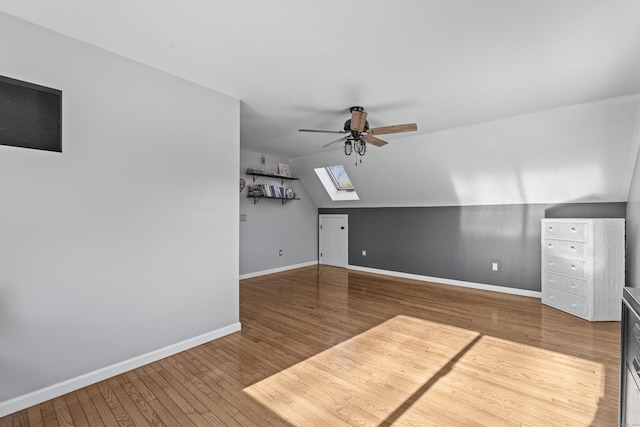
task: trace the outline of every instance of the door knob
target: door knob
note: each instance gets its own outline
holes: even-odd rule
[[[343,230],[346,228],[343,226],[339,227]]]

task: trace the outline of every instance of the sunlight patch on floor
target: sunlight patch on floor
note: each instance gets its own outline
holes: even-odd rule
[[[502,425],[518,424],[531,425],[588,425],[593,420],[603,388],[604,368],[600,364],[534,347],[486,336],[472,331],[406,316],[396,316],[386,322],[248,387],[244,391],[293,425],[428,425],[432,423]]]

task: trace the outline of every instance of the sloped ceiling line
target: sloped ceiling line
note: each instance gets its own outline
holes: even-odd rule
[[[367,151],[362,164],[355,165],[351,156],[346,156],[340,149],[289,159],[319,207],[441,206],[491,205],[498,204],[591,202],[618,202],[627,200],[636,156],[638,152],[638,107],[640,96],[633,95],[555,109],[422,135],[417,138],[395,141],[382,148],[373,147]],[[360,197],[360,202],[331,202],[312,173],[314,168],[343,163]]]
[[[84,2],[77,0],[0,0],[0,11],[241,99],[241,148],[287,158],[343,160],[343,155],[320,148],[328,141],[321,134],[300,136],[298,128],[322,129],[329,125],[339,130],[347,117],[340,112],[353,105],[371,106],[370,123],[373,127],[418,122],[418,133],[395,136],[384,149],[368,151],[363,167],[350,172],[364,206],[556,202],[585,198],[618,201],[628,197],[631,159],[637,155],[637,137],[632,137],[629,105],[586,108],[581,103],[640,93],[640,41],[640,0],[527,0],[516,2],[501,0],[458,1],[442,0],[352,1],[244,0],[240,2],[189,0],[112,0],[108,2]],[[575,112],[562,109],[577,104]],[[309,172],[320,162],[311,161]]]

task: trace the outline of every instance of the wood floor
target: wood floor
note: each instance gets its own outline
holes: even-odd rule
[[[591,323],[542,305],[537,299],[407,280],[323,266],[314,266],[241,281],[240,291],[242,331],[0,419],[0,426],[78,425],[259,426],[346,426],[433,425],[616,426],[617,421],[620,327],[618,322]]]

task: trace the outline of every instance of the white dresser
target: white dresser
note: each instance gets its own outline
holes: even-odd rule
[[[584,219],[580,218],[558,219],[542,219],[541,232],[542,275],[541,279],[542,303],[591,321],[620,321],[622,293],[625,285],[625,219]]]

